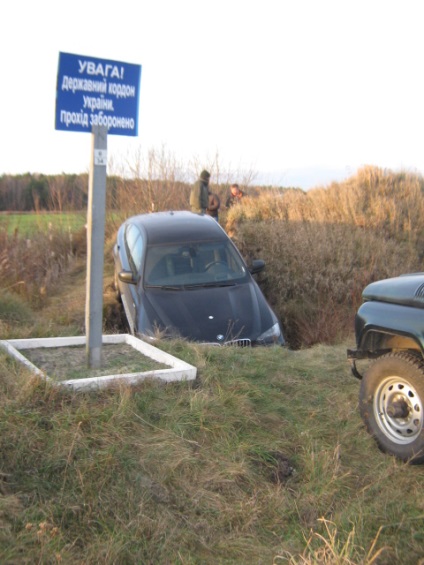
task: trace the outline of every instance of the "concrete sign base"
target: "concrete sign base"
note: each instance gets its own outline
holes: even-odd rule
[[[135,384],[147,378],[153,378],[168,382],[187,380],[195,380],[197,372],[197,368],[129,334],[102,335],[102,344],[126,344],[132,347],[143,355],[159,363],[167,365],[170,369],[161,369],[145,372],[110,375],[69,380],[57,382],[52,379],[28,360],[20,351],[27,349],[52,348],[75,346],[86,346],[86,336],[48,338],[22,339],[0,340],[0,346],[17,360],[26,366],[34,373],[58,386],[62,386],[82,391],[97,389],[120,383]]]

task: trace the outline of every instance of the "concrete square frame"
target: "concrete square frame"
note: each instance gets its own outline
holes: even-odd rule
[[[102,344],[126,344],[132,347],[143,355],[159,363],[167,365],[170,369],[161,369],[144,372],[100,376],[60,381],[54,380],[28,360],[20,351],[28,349],[65,347],[74,346],[86,346],[86,336],[46,338],[0,340],[0,345],[10,355],[23,364],[35,374],[57,385],[73,389],[79,391],[83,391],[104,388],[111,385],[120,383],[135,384],[148,378],[159,379],[165,382],[186,381],[195,379],[197,374],[197,368],[129,334],[102,335]]]

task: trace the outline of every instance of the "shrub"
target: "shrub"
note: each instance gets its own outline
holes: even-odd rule
[[[415,175],[387,173],[379,169],[365,168],[357,176],[341,184],[334,183],[327,189],[316,189],[307,193],[297,190],[266,190],[256,198],[248,198],[228,212],[226,228],[248,262],[253,258],[263,258],[267,264],[266,272],[258,279],[267,297],[282,320],[289,343],[293,348],[320,342],[333,343],[353,329],[354,314],[361,301],[363,287],[372,281],[421,269],[424,214],[423,179]]]
[[[0,296],[0,321],[7,323],[14,323],[18,324],[31,322],[33,318],[33,312],[27,304],[11,293],[4,290]]]
[[[35,233],[29,238],[21,238],[17,230],[13,235],[9,235],[5,230],[0,231],[0,287],[11,291],[23,297],[34,305],[40,305],[51,288],[58,283],[62,274],[66,271],[72,261],[76,250],[70,234],[52,228],[47,234],[42,232]]]
[[[273,222],[244,222],[238,228],[236,240],[245,256],[265,259],[267,266],[259,281],[269,301],[284,323],[286,336],[293,347],[321,342],[330,343],[353,328],[353,316],[360,302],[363,287],[371,281],[417,270],[419,263],[416,251],[408,245],[387,240],[377,232],[341,224],[325,224],[275,221]]]

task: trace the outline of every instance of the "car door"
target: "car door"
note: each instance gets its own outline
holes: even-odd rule
[[[122,290],[122,302],[131,333],[134,334],[137,330],[137,317],[140,301],[140,295],[139,291],[140,283],[140,274],[144,250],[144,243],[142,233],[136,225],[130,223],[126,226],[124,239],[125,243],[125,249],[128,261],[128,265],[132,273],[134,280],[137,280],[137,284],[124,284]]]

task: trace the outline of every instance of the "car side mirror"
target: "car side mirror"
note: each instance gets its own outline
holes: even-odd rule
[[[119,280],[124,283],[136,285],[138,282],[138,278],[134,277],[132,271],[120,271],[118,275]]]
[[[250,267],[249,266],[249,270],[252,275],[260,273],[264,268],[265,267],[265,263],[263,260],[259,259],[254,259],[256,260],[252,260],[252,263]]]

